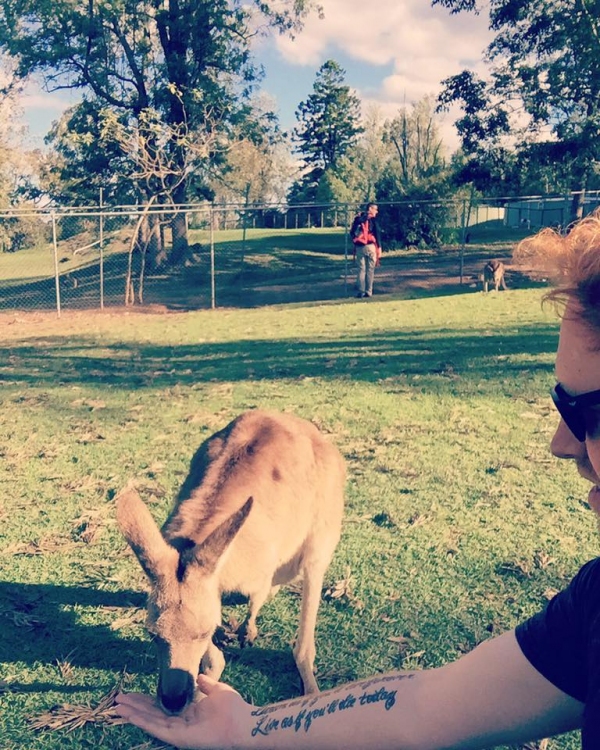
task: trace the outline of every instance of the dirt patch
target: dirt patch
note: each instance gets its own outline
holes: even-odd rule
[[[462,263],[459,257],[421,257],[415,258],[385,257],[375,273],[374,296],[390,295],[396,297],[407,298],[461,294],[481,291],[479,277],[485,264],[492,256],[488,253],[481,253],[464,259]],[[349,262],[347,273],[336,279],[319,279],[299,284],[262,285],[244,290],[245,297],[243,306],[247,307],[295,302],[343,299],[355,296],[355,266]],[[534,270],[512,265],[510,256],[496,255],[506,265],[506,281],[508,288],[523,288],[542,285],[546,282]]]

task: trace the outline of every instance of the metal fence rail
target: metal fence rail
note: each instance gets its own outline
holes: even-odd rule
[[[330,283],[343,295],[351,286],[348,229],[359,206],[352,204],[310,205],[297,206],[188,204],[175,207],[99,206],[0,211],[0,311],[44,310],[94,309],[135,304],[160,304],[176,309],[246,304],[259,299],[265,284],[280,289],[280,298],[294,299],[293,289],[304,283]],[[433,210],[443,210],[444,230],[438,242],[461,263],[465,246],[475,243],[514,241],[516,231],[526,233],[545,226],[566,226],[574,195],[481,200],[471,204],[464,200],[380,203],[380,215],[386,251],[395,247],[385,230],[410,214],[411,220],[425,223]],[[188,251],[174,267],[151,266],[149,249],[154,241],[168,254],[176,240],[175,221],[187,239]],[[587,214],[600,204],[600,193],[587,193],[583,206]],[[147,226],[146,237],[139,227]]]

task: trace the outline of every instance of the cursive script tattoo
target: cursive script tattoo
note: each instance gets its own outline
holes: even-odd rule
[[[410,678],[414,675],[395,675],[376,678],[355,683],[352,690],[342,693],[342,698],[334,698],[333,694],[315,696],[253,710],[251,714],[259,719],[250,734],[254,737],[258,735],[266,736],[278,731],[287,730],[308,732],[315,721],[322,717],[354,709],[361,706],[381,704],[386,712],[395,705],[397,691],[388,689],[381,684]],[[300,709],[292,712],[285,711],[293,707]],[[275,718],[274,713],[279,713],[281,717]],[[374,685],[378,686],[373,690],[368,690]]]

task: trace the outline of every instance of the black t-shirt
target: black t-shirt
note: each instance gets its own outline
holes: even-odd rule
[[[555,596],[544,610],[518,626],[516,632],[518,642],[525,656],[538,671],[559,689],[585,704],[582,731],[582,750],[600,750],[600,557],[585,564],[566,589]]]

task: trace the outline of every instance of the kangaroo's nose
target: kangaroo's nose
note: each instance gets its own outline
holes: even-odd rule
[[[192,699],[194,694],[194,681],[190,673],[180,669],[172,669],[165,672],[159,681],[158,694],[159,700],[166,712],[173,714],[179,714]]]
[[[171,694],[160,694],[159,698],[162,705],[167,712],[173,714],[179,714],[186,706],[188,697],[186,692],[181,693]]]

